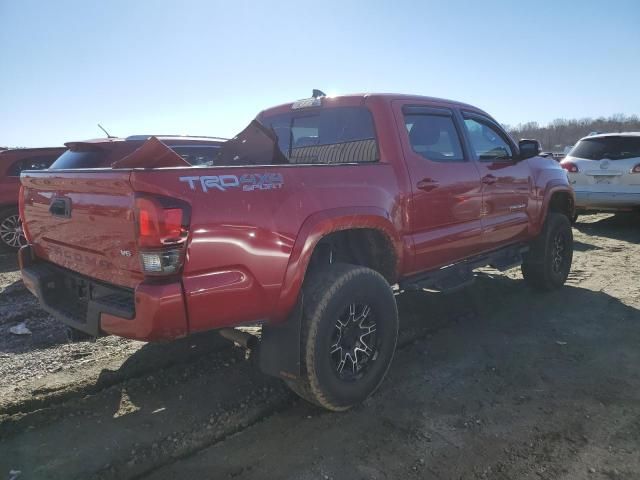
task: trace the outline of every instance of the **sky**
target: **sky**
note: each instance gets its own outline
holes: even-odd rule
[[[0,146],[54,146],[70,141],[104,136],[97,126],[100,122],[112,135],[153,134],[186,134],[230,137],[241,130],[263,108],[310,96],[313,87],[331,94],[363,92],[392,92],[428,95],[463,101],[484,109],[505,125],[536,120],[543,124],[557,118],[578,118],[640,113],[640,1],[430,1],[232,1],[162,0],[134,1],[0,0]]]

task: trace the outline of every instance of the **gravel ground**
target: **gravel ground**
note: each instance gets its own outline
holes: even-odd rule
[[[116,337],[104,337],[95,342],[81,342],[73,344],[67,342],[64,326],[38,307],[38,302],[22,285],[14,254],[0,255],[0,376],[3,380],[0,386],[0,415],[12,407],[21,408],[26,403],[33,403],[44,393],[61,392],[65,377],[70,387],[75,388],[79,382],[84,383],[83,372],[95,364],[101,370],[105,363],[116,369],[128,358],[145,344]],[[8,330],[24,322],[31,333],[26,335],[13,335]]]
[[[18,478],[93,478],[380,479],[403,478],[467,479],[640,479],[640,245],[640,221],[630,216],[595,215],[582,217],[574,230],[577,251],[567,287],[543,296],[525,287],[517,268],[501,275],[486,270],[471,287],[451,296],[409,293],[398,295],[401,318],[401,344],[387,379],[378,393],[363,405],[343,414],[327,413],[296,399],[278,380],[261,375],[244,352],[210,334],[165,344],[147,344],[109,337],[94,342],[66,343],[63,328],[39,308],[21,285],[12,255],[0,258],[0,479],[14,469],[22,472]],[[33,334],[18,337],[7,330],[23,321]]]

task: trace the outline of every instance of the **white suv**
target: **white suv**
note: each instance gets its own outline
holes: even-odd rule
[[[576,212],[582,212],[589,210],[614,211],[640,209],[640,132],[630,132],[593,135],[581,139],[560,163],[567,173],[576,196]]]

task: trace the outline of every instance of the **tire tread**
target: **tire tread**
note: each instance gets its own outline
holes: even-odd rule
[[[549,291],[559,287],[556,281],[551,276],[548,267],[548,250],[551,232],[558,228],[565,228],[569,231],[571,240],[572,240],[570,219],[563,214],[555,212],[549,212],[541,232],[530,244],[530,250],[526,255],[521,267],[521,269],[525,282],[535,289],[542,291]]]
[[[297,394],[311,403],[332,411],[345,411],[352,405],[340,405],[326,395],[315,372],[314,363],[318,335],[322,316],[332,298],[342,287],[346,283],[359,276],[371,276],[378,280],[386,281],[382,275],[370,268],[346,264],[333,264],[328,268],[315,272],[303,288],[304,302],[301,335],[301,376],[295,380],[286,380],[286,384]],[[385,377],[384,373],[373,391],[377,388]],[[390,360],[385,374],[391,364]]]

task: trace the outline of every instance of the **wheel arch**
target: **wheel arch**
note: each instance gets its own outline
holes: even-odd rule
[[[558,212],[567,216],[570,222],[575,212],[575,193],[563,183],[557,183],[551,185],[545,192],[543,199],[542,211],[535,228],[536,234],[542,231],[543,226],[549,212]]]
[[[364,240],[367,246],[363,251],[363,261],[352,262],[371,267],[378,271],[391,283],[396,283],[404,257],[404,248],[402,240],[388,213],[381,208],[373,207],[358,207],[334,209],[319,212],[307,218],[299,230],[283,280],[276,316],[274,323],[284,320],[295,304],[304,280],[308,273],[311,261],[319,246],[336,241],[348,241],[356,243],[360,240]],[[372,258],[371,251],[379,253],[373,265],[366,262],[367,255]]]

